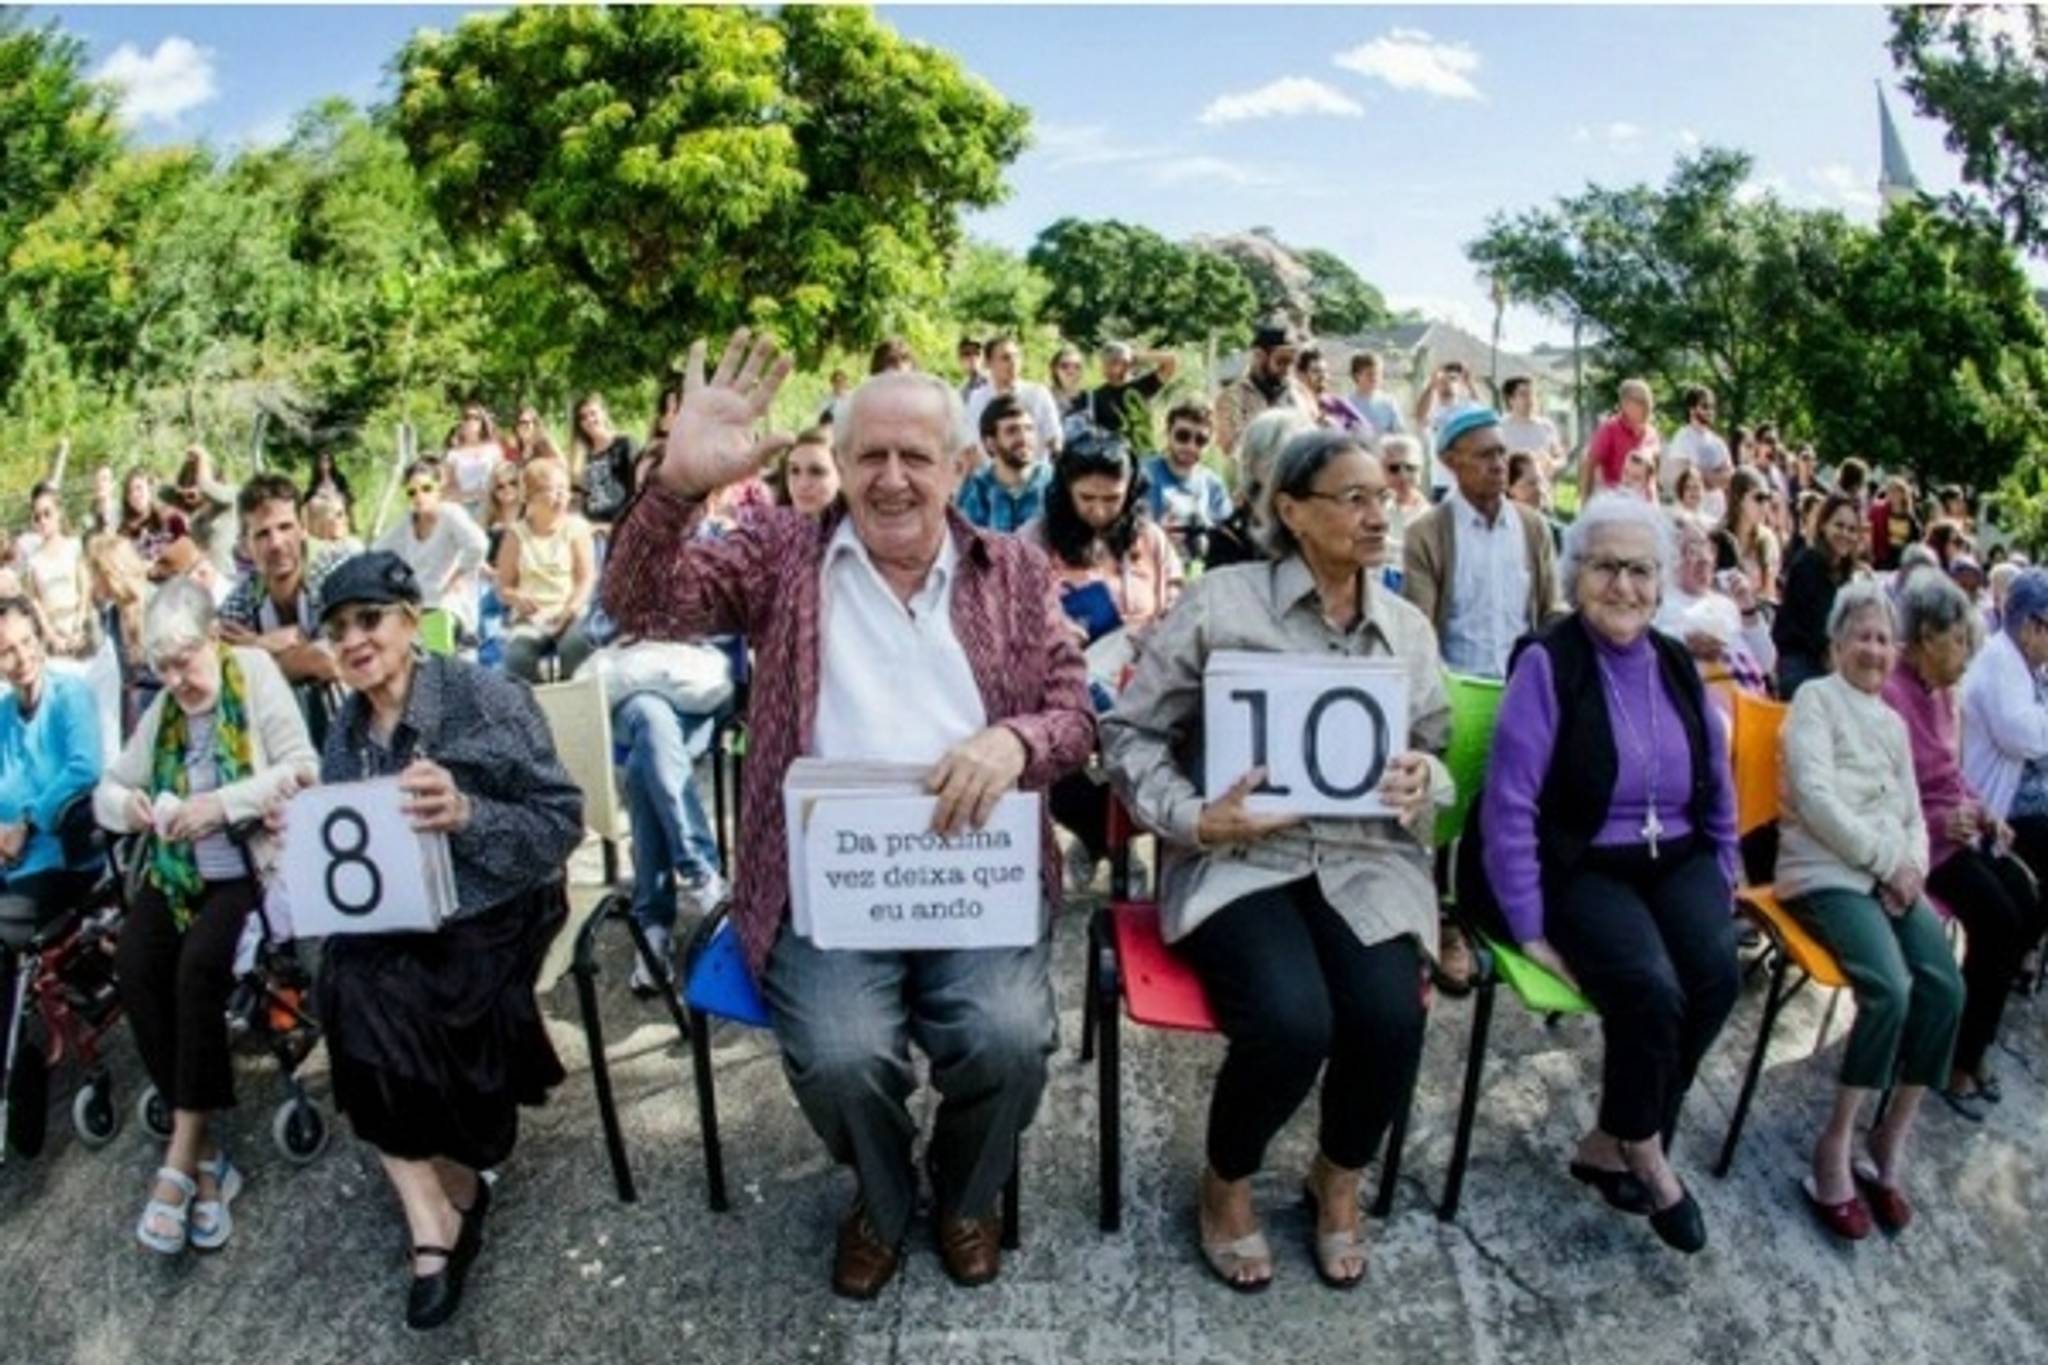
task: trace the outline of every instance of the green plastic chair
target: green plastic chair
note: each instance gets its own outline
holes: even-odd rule
[[[425,611],[420,618],[419,637],[422,646],[428,653],[445,657],[453,656],[456,652],[457,642],[455,618],[444,609],[435,608]]]
[[[1444,852],[1440,862],[1440,894],[1475,947],[1475,1008],[1457,1129],[1439,1217],[1446,1222],[1455,1219],[1467,1166],[1497,987],[1504,981],[1523,1007],[1554,1021],[1558,1016],[1594,1013],[1593,1005],[1569,984],[1509,944],[1480,930],[1457,910],[1455,894],[1456,840],[1461,836],[1470,807],[1483,784],[1505,685],[1500,681],[1451,674],[1446,677],[1452,716],[1451,740],[1444,759],[1458,787],[1456,802],[1438,817],[1437,844]]]

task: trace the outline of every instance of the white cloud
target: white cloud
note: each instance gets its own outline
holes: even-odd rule
[[[1215,125],[1255,119],[1317,115],[1360,117],[1365,111],[1360,103],[1323,82],[1304,76],[1286,76],[1253,90],[1222,95],[1211,101],[1197,119],[1204,125]]]
[[[1143,168],[1144,177],[1155,188],[1167,188],[1187,184],[1196,184],[1237,188],[1270,187],[1283,183],[1283,179],[1267,171],[1215,156],[1197,154],[1164,158]]]
[[[1423,30],[1398,28],[1333,58],[1337,66],[1382,81],[1397,90],[1417,90],[1442,98],[1478,100],[1483,97],[1471,78],[1481,62],[1478,53],[1464,42],[1439,41]]]
[[[1834,206],[1854,210],[1875,210],[1881,201],[1875,187],[1875,177],[1862,175],[1845,164],[1836,163],[1808,170],[1808,179],[1819,188],[1823,200]]]
[[[1124,163],[1145,160],[1165,154],[1166,148],[1116,142],[1107,127],[1095,124],[1081,125],[1046,123],[1035,126],[1033,151],[1047,157],[1053,169]]]
[[[1767,197],[1785,199],[1789,194],[1789,184],[1782,175],[1772,174],[1759,178],[1752,177],[1737,188],[1734,196],[1738,203],[1747,204],[1754,203]]]
[[[1680,129],[1676,136],[1678,144],[1685,150],[1696,150],[1702,145],[1702,140],[1699,134],[1690,128]]]
[[[215,100],[218,94],[214,65],[214,53],[178,35],[164,38],[153,52],[145,54],[132,43],[122,43],[94,73],[94,79],[112,85],[119,93],[121,119],[131,125],[150,122],[173,123],[185,112]]]
[[[1639,126],[1627,121],[1616,121],[1608,124],[1604,132],[1605,139],[1610,146],[1617,147],[1632,146],[1640,140],[1643,131]]]

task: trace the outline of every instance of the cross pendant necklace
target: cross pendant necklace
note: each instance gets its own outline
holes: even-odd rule
[[[1614,713],[1626,730],[1630,744],[1648,772],[1647,795],[1647,813],[1639,832],[1646,845],[1648,856],[1653,862],[1659,857],[1659,842],[1666,830],[1656,809],[1660,784],[1658,708],[1656,704],[1657,671],[1653,658],[1647,692],[1649,740],[1647,747],[1643,745],[1634,720],[1623,707],[1619,690],[1612,674],[1604,664],[1596,664],[1607,687]]]

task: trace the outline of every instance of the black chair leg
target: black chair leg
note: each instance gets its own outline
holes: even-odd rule
[[[1084,1065],[1094,1060],[1096,1030],[1098,1026],[1098,1002],[1097,977],[1100,956],[1109,937],[1109,926],[1106,920],[1107,911],[1098,910],[1091,916],[1087,936],[1086,960],[1084,966],[1083,1022],[1079,1060]]]
[[[710,1020],[702,1011],[691,1010],[689,1037],[704,1154],[708,1203],[713,1212],[727,1212],[730,1206],[726,1187],[709,1042]]]
[[[1106,946],[1096,955],[1092,985],[1096,993],[1098,1088],[1099,1168],[1099,1223],[1103,1232],[1115,1232],[1121,1229],[1121,1108],[1119,984],[1113,951]]]
[[[721,868],[730,873],[733,867],[730,853],[727,826],[728,783],[726,765],[727,732],[722,724],[714,734],[710,750],[713,791],[713,812],[714,836]]]
[[[1382,1158],[1382,1167],[1378,1192],[1371,1209],[1372,1216],[1383,1220],[1391,1215],[1394,1203],[1407,1131],[1411,1115],[1416,1086],[1419,1081],[1419,1070],[1418,1081],[1413,1081],[1395,1114],[1385,1141]]]
[[[1463,1089],[1450,1166],[1439,1210],[1439,1218],[1444,1221],[1456,1220],[1469,1155],[1498,979],[1488,972],[1478,986]]]
[[[619,880],[619,867],[618,846],[616,840],[606,837],[601,842],[603,879],[606,887],[616,887]]]
[[[1021,1245],[1020,1207],[1021,1201],[1021,1135],[1013,1159],[1013,1164],[1003,1190],[1001,1247],[1005,1250],[1016,1251]]]
[[[606,1057],[596,992],[594,965],[579,959],[572,967],[604,1138],[619,1200],[626,1203],[636,1202],[637,1194],[616,1109]],[[593,919],[593,924],[605,912],[601,909]],[[583,932],[588,935],[591,926],[587,924]]]
[[[1781,950],[1773,969],[1756,1045],[1746,1069],[1745,1077],[1720,1155],[1712,1171],[1719,1178],[1727,1177],[1757,1087],[1776,1020],[1786,998],[1785,985],[1790,957]]]

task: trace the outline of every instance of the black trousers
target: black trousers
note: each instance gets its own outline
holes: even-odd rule
[[[1957,1032],[1952,1069],[1973,1076],[1979,1075],[1984,1055],[1995,1038],[2015,976],[2025,955],[2040,939],[2048,921],[2028,875],[2014,859],[1993,857],[1976,848],[1966,848],[1952,855],[1929,875],[1926,887],[1964,925],[1967,948],[1961,970],[1967,994]]]
[[[1641,1142],[1674,1129],[1680,1106],[1702,1060],[1739,997],[1741,983],[1731,889],[1710,847],[1688,838],[1649,859],[1646,849],[1594,850],[1545,900],[1545,934],[1602,1018],[1604,1053],[1599,1121],[1603,1131],[1624,1141]]]
[[[1323,897],[1314,877],[1245,896],[1211,915],[1177,946],[1201,977],[1230,1048],[1214,1085],[1206,1144],[1210,1166],[1226,1182],[1247,1178],[1261,1168],[1266,1147],[1307,1096],[1319,1073],[1323,1073],[1320,1142],[1322,1154],[1339,1168],[1358,1169],[1369,1163],[1415,1079],[1424,1035],[1421,952],[1408,936],[1367,946]]]
[[[147,886],[125,918],[116,952],[116,969],[121,999],[150,1079],[172,1109],[209,1111],[231,1108],[234,1102],[225,1010],[233,985],[233,962],[246,918],[258,903],[259,887],[252,878],[208,883],[189,924],[181,934],[162,893]]]
[[[1093,856],[1099,859],[1108,853],[1107,835],[1110,793],[1108,786],[1091,781],[1084,772],[1074,772],[1054,782],[1048,794],[1050,811],[1055,821],[1073,834]]]

